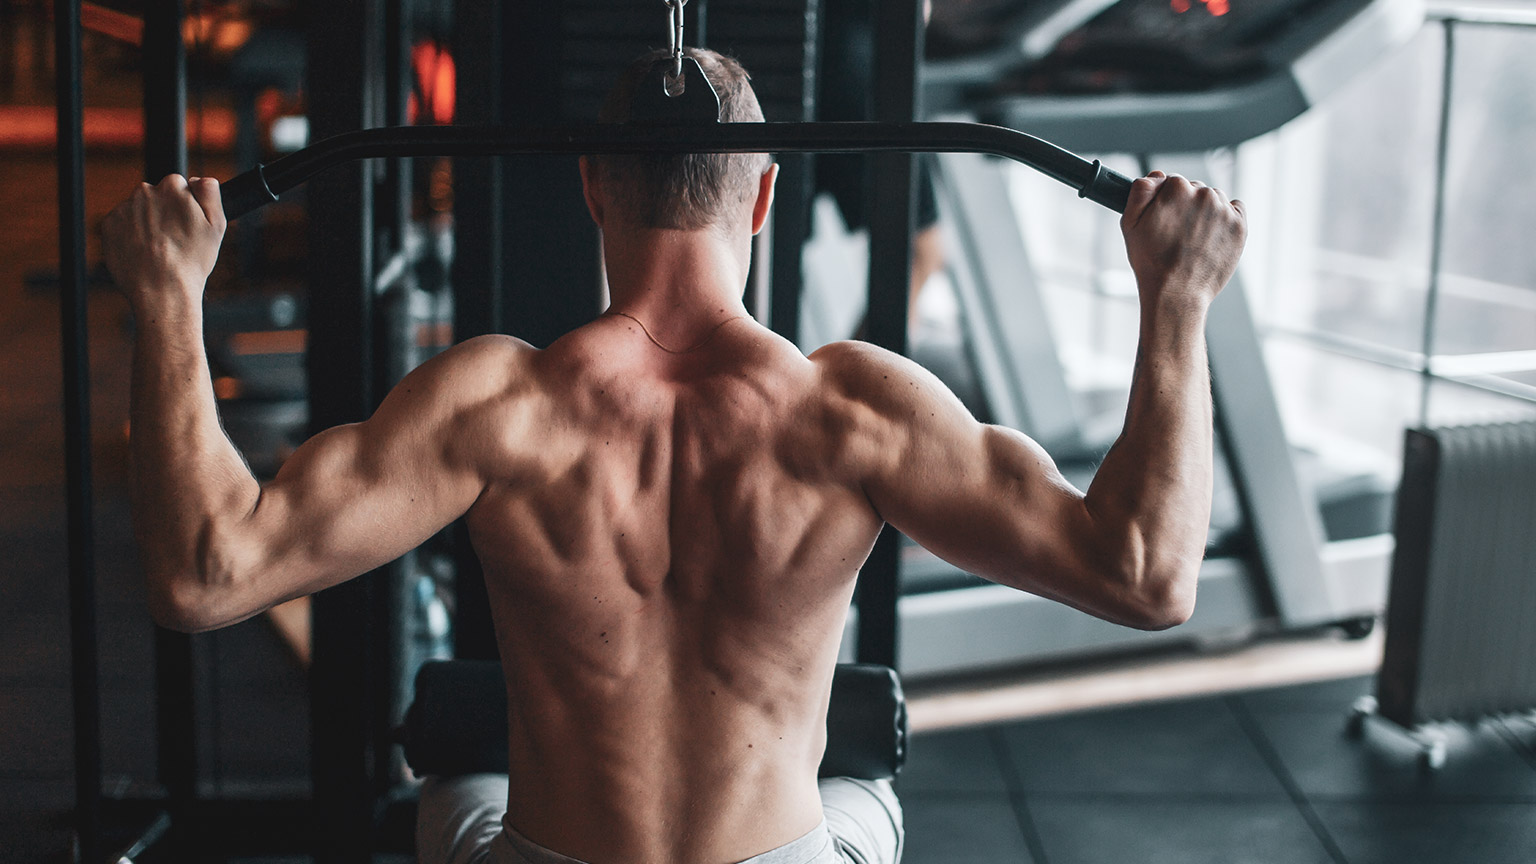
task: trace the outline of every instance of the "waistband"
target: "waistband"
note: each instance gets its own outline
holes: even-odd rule
[[[803,836],[784,845],[744,860],[739,864],[822,864],[826,862],[842,862],[842,858],[837,855],[827,823],[824,819],[820,824]],[[582,864],[586,863],[546,848],[522,836],[503,819],[502,830],[491,845],[504,845],[511,854],[492,854],[491,859],[499,864]]]

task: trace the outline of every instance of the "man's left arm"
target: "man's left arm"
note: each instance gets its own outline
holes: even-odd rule
[[[279,602],[329,587],[392,560],[425,540],[471,506],[484,486],[470,449],[447,430],[485,390],[485,376],[465,373],[497,345],[468,343],[425,364],[401,383],[369,421],[324,431],[298,449],[271,483],[261,487],[220,427],[202,336],[202,292],[225,228],[216,182],[171,176],[156,186],[143,185],[102,225],[108,265],[133,307],[137,324],[132,376],[131,493],[135,530],[148,580],[151,613],[163,625],[191,632],[241,621]]]

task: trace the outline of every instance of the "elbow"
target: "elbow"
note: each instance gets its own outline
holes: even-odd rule
[[[207,593],[190,580],[155,579],[152,575],[149,583],[148,606],[151,617],[160,627],[183,633],[197,633],[215,629],[220,625]]]
[[[149,530],[155,523],[138,523],[136,531],[146,583],[148,612],[157,625],[177,632],[196,633],[216,629],[239,619],[234,615],[252,562],[235,520],[219,517],[207,517],[189,534]]]
[[[1131,593],[1132,599],[1125,623],[1137,629],[1148,631],[1162,631],[1184,624],[1192,617],[1195,609],[1199,562],[1171,568],[1164,572],[1142,574]]]
[[[230,556],[208,554],[210,544],[204,543],[199,555],[192,560],[147,563],[146,574],[149,614],[159,626],[179,632],[196,633],[217,629],[239,619],[231,614],[236,603],[242,581],[237,576]]]

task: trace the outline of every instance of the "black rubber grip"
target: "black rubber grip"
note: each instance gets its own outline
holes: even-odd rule
[[[265,176],[265,166],[259,165],[222,183],[220,187],[221,199],[226,219],[232,221],[265,205],[277,201],[278,197],[268,185]]]
[[[422,665],[415,680],[415,698],[397,735],[408,763],[417,775],[454,776],[475,773],[505,773],[508,768],[507,712],[503,671],[498,661],[431,661]],[[827,724],[827,746],[819,772],[820,777],[843,776],[869,780],[894,778],[904,764],[907,744],[907,714],[898,674],[888,667],[869,664],[839,664],[834,674]]]
[[[1094,173],[1090,180],[1079,191],[1079,197],[1088,199],[1120,213],[1125,212],[1133,180],[1104,166],[1097,159],[1092,162]]]

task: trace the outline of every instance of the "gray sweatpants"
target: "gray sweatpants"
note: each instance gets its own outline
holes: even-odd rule
[[[533,843],[503,824],[509,784],[506,774],[479,774],[448,778],[430,777],[422,785],[417,830],[417,855],[419,864],[585,864]],[[901,807],[889,781],[869,781],[846,778],[828,778],[818,782],[825,816],[823,823],[806,835],[783,846],[751,858],[740,864],[899,864],[904,836]]]

